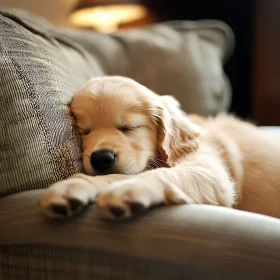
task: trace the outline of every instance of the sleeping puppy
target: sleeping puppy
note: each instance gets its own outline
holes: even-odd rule
[[[82,141],[83,163],[87,175],[77,174],[66,180],[56,183],[50,187],[40,201],[40,206],[47,216],[62,218],[74,215],[90,203],[96,202],[99,212],[104,216],[110,218],[128,218],[156,205],[181,204],[207,204],[225,206],[268,215],[280,218],[280,141],[252,125],[228,116],[221,116],[206,119],[196,116],[188,116],[179,108],[179,104],[172,96],[159,96],[131,79],[120,77],[102,77],[90,80],[74,97],[70,106],[75,118]]]

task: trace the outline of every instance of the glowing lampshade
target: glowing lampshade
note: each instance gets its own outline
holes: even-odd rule
[[[70,23],[78,27],[91,27],[102,32],[111,32],[117,29],[120,24],[124,24],[139,20],[145,17],[148,13],[146,8],[135,1],[131,1],[103,0],[81,0],[70,14],[69,19]]]

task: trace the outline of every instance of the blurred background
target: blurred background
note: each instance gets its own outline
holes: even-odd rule
[[[225,70],[229,77],[233,88],[233,95],[231,111],[243,118],[251,120],[260,125],[280,125],[280,38],[279,34],[280,26],[280,0],[195,0],[191,1],[185,0],[144,0],[140,1],[118,0],[50,0],[46,1],[30,0],[0,0],[0,4],[7,7],[24,8],[44,17],[55,25],[63,27],[91,28],[104,32],[111,32],[117,30],[137,27],[168,20],[177,20],[216,19],[224,21],[233,29],[236,39],[236,46],[235,53],[225,66]]]

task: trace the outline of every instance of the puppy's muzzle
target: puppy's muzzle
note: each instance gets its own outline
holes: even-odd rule
[[[109,150],[100,150],[92,153],[90,159],[91,164],[94,169],[95,170],[99,172],[108,172],[113,167],[117,160],[117,156],[116,155],[113,151]]]

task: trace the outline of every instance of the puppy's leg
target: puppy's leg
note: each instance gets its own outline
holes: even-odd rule
[[[96,176],[94,177],[82,174],[76,174],[68,179],[56,183],[46,190],[46,192],[39,202],[40,207],[47,216],[58,218],[63,218],[71,216],[79,212],[89,204],[94,202],[98,193],[103,189],[105,189],[111,183],[115,181],[121,180],[129,177],[129,175],[115,174],[106,175],[102,176]]]
[[[144,172],[131,178],[111,183],[109,187],[100,193],[97,199],[98,209],[103,216],[110,218],[127,218],[144,210],[154,205],[163,204],[194,204],[205,204],[220,205],[229,207],[233,206],[235,199],[235,193],[234,184],[231,180],[222,162],[217,158],[203,156],[196,156],[187,161],[182,162],[175,167],[171,168],[162,168]]]

